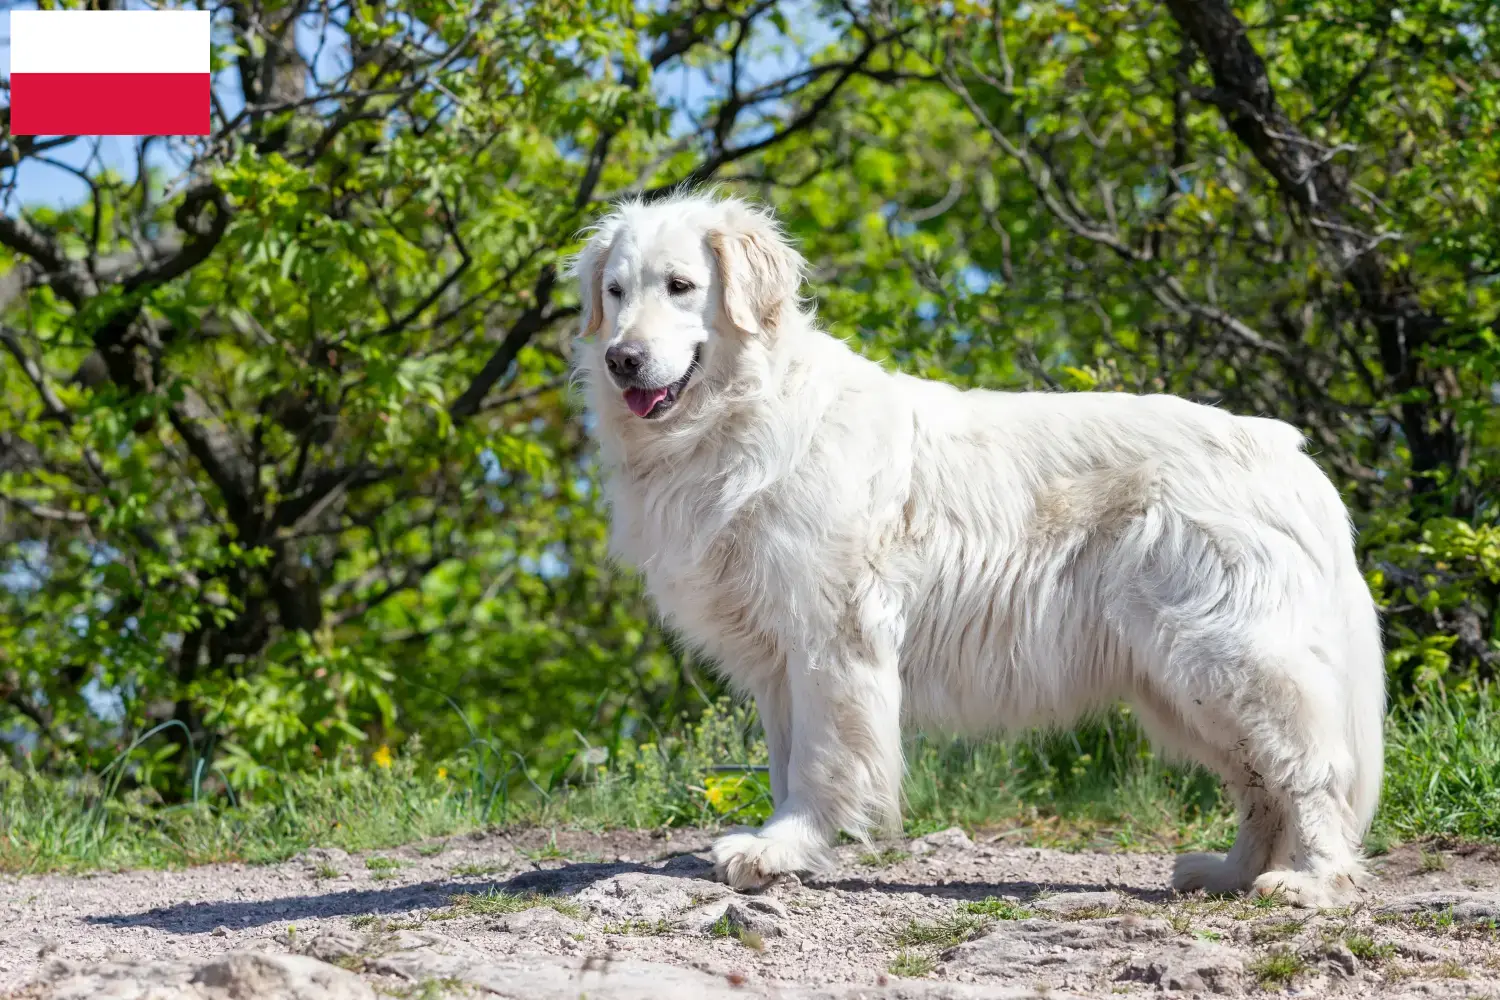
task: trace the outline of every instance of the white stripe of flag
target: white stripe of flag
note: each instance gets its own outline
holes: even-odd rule
[[[20,135],[206,135],[210,130],[210,12],[185,10],[51,11],[26,10],[10,12],[11,134]]]

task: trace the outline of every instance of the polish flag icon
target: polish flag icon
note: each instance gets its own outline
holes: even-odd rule
[[[210,12],[190,10],[59,11],[17,10],[10,11],[10,132],[15,135],[207,135],[210,130]]]

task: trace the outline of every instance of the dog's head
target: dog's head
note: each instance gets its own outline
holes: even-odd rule
[[[600,406],[613,406],[617,415],[652,420],[667,418],[687,396],[733,368],[735,358],[750,343],[770,344],[796,311],[803,261],[787,242],[769,213],[738,200],[693,195],[621,205],[599,222],[571,268],[580,283],[582,345],[579,359]]]

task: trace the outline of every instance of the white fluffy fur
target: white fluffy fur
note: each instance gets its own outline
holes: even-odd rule
[[[733,686],[756,699],[769,747],[775,814],[760,830],[726,835],[714,847],[719,870],[734,887],[754,887],[783,872],[817,869],[838,830],[859,836],[898,824],[902,722],[969,732],[1067,723],[1121,699],[1134,706],[1158,745],[1217,771],[1240,808],[1240,832],[1229,855],[1182,855],[1173,882],[1180,889],[1283,891],[1303,905],[1330,905],[1351,895],[1362,876],[1360,845],[1376,805],[1382,770],[1383,667],[1376,613],[1356,563],[1345,506],[1289,424],[1237,416],[1165,395],[970,392],[886,371],[820,330],[797,300],[802,264],[767,213],[732,199],[687,195],[652,204],[628,203],[604,218],[575,264],[585,313],[578,357],[605,462],[615,555],[643,571],[651,596],[671,626],[715,659]],[[602,361],[607,345],[626,338],[644,341],[663,383],[683,376],[700,344],[704,360],[675,407],[657,420],[633,416]],[[696,286],[674,296],[663,283],[676,274]]]

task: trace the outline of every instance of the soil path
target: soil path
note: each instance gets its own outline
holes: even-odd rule
[[[459,838],[359,856],[321,849],[274,866],[217,865],[181,871],[0,878],[0,997],[186,1000],[253,996],[267,1000],[371,1000],[375,997],[686,998],[730,996],[959,998],[1268,995],[1401,998],[1500,997],[1500,854],[1488,847],[1431,853],[1405,847],[1374,861],[1380,877],[1366,899],[1352,909],[1312,912],[1266,902],[1175,895],[1166,889],[1171,859],[1165,855],[1070,853],[972,841],[954,830],[879,849],[840,847],[838,869],[816,882],[785,881],[758,895],[736,894],[713,880],[701,853],[711,840],[707,833],[530,831]]]

